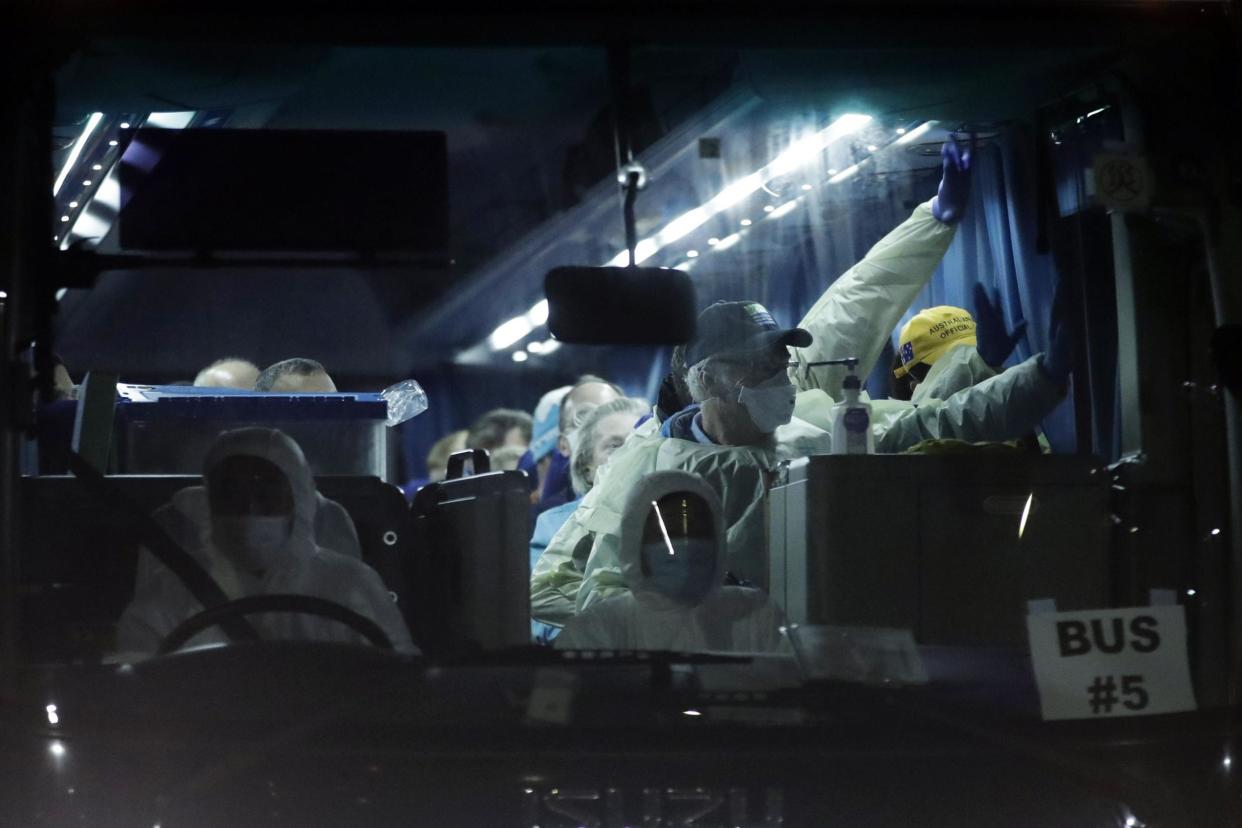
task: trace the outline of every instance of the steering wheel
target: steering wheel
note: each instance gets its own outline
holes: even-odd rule
[[[316,616],[336,621],[345,625],[362,636],[370,643],[379,648],[392,650],[393,646],[388,636],[375,622],[351,609],[326,599],[304,595],[290,594],[265,594],[245,597],[220,604],[202,611],[181,622],[164,638],[155,654],[165,655],[177,650],[197,634],[231,617],[242,617],[260,613],[285,612]]]

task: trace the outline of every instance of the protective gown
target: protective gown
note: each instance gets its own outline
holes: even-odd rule
[[[673,491],[688,491],[701,497],[712,506],[717,538],[725,530],[715,492],[698,477],[680,472],[664,471],[645,478],[629,493],[620,532],[619,563],[628,591],[599,601],[569,620],[554,646],[561,649],[626,649],[701,652],[775,652],[788,648],[779,630],[783,620],[780,611],[761,590],[721,585],[724,575],[723,544],[715,543],[715,567],[702,575],[709,580],[699,586],[706,593],[699,603],[690,606],[663,593],[654,579],[642,573],[640,541],[648,504]]]
[[[975,346],[964,343],[953,346],[947,351],[932,365],[923,381],[914,389],[910,402],[917,406],[935,399],[945,399],[958,391],[975,385],[996,375],[996,371],[985,362]]]
[[[247,427],[222,435],[207,456],[205,474],[226,457],[243,454],[266,460],[278,468],[289,483],[294,503],[291,532],[272,565],[260,576],[237,567],[212,541],[211,519],[204,487],[189,487],[178,492],[152,516],[205,569],[230,600],[260,594],[303,594],[336,602],[378,623],[398,651],[415,652],[409,631],[378,574],[359,559],[324,548],[316,542],[315,528],[324,500],[317,494],[310,468],[296,443],[278,430]],[[154,652],[162,640],[181,622],[204,609],[180,580],[145,548],[139,554],[134,598],[122,615],[118,629],[118,648],[123,652]],[[295,613],[264,613],[247,617],[263,640],[294,639],[363,643],[365,639],[344,625],[325,618]],[[190,646],[229,640],[218,627],[202,631],[189,642]],[[344,533],[339,514],[331,518],[336,533]]]
[[[680,469],[698,474],[719,494],[727,528],[727,569],[740,579],[761,583],[765,577],[764,495],[780,460],[830,452],[832,413],[846,370],[843,366],[808,367],[811,362],[857,355],[859,376],[868,375],[894,327],[933,274],[954,236],[955,228],[936,220],[927,202],[867,252],[867,256],[835,281],[798,324],[814,336],[810,347],[790,350],[797,365],[789,370],[798,391],[794,419],[758,446],[715,446],[660,436],[650,427],[636,431],[597,473],[596,485],[550,543],[531,576],[531,612],[535,619],[559,626],[597,600],[629,589],[618,565],[619,508],[627,493],[642,476],[661,469]],[[969,388],[919,406],[899,401],[871,401],[877,452],[899,452],[925,439],[1000,440],[1015,438],[1031,430],[1061,398],[1063,391],[1045,377],[1034,358]]]

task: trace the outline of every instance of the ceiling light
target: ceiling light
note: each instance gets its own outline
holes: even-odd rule
[[[698,228],[710,218],[710,214],[702,207],[697,207],[683,214],[668,224],[664,229],[659,232],[658,237],[661,245],[671,244]]]
[[[777,177],[783,175],[816,158],[821,151],[831,143],[846,135],[853,133],[871,121],[871,117],[866,115],[848,114],[840,117],[826,128],[808,137],[796,142],[774,160],[765,170],[768,178]]]
[[[99,171],[100,171],[104,168],[101,164],[95,163],[97,164],[92,165],[92,170]]]
[[[752,220],[748,218],[740,220],[740,225],[743,227],[747,227],[752,225]]]
[[[708,239],[708,243],[710,246],[714,246],[719,245],[720,239],[716,237],[712,237]]]
[[[532,326],[525,315],[508,320],[494,330],[489,339],[490,346],[494,350],[503,350],[518,342],[531,332]]]
[[[695,258],[699,256],[699,251],[695,250],[696,249],[688,250],[686,254],[687,258]]]
[[[737,233],[734,233],[720,240],[715,247],[716,250],[725,250],[735,245],[741,239],[741,235]]]
[[[895,143],[899,145],[907,144],[918,139],[928,132],[936,122],[934,121],[928,121],[901,136]]]
[[[776,208],[772,205],[765,205],[762,210],[766,213],[770,213]]]
[[[562,343],[554,339],[550,338],[543,341],[541,347],[541,354],[546,355],[551,354],[560,348]]]
[[[71,218],[67,215],[62,215],[60,219],[62,223],[63,222],[68,222]]]
[[[110,139],[107,146],[114,147],[118,146],[119,142],[115,139]]]
[[[82,182],[84,187],[89,187],[93,185],[93,181],[89,179],[87,179]]]
[[[813,189],[812,185],[808,183],[806,184],[801,185],[801,189],[804,191],[809,191]]]
[[[537,340],[527,344],[526,351],[534,356],[542,352],[542,342]]]
[[[533,327],[537,327],[546,323],[549,315],[549,306],[547,300],[545,299],[539,301],[529,309],[526,316],[527,320]]]
[[[776,208],[768,217],[772,219],[778,219],[793,211],[799,205],[799,200],[794,199]]]
[[[877,145],[872,144],[868,144],[870,145],[867,145],[867,151],[870,152],[874,152],[878,149]]]
[[[832,142],[859,129],[871,120],[869,115],[846,114],[837,119],[828,127],[794,143],[765,167],[729,185],[706,203],[690,210],[674,219],[655,235],[636,244],[634,260],[635,264],[641,263],[663,248],[677,241],[702,226],[714,216],[732,207],[763,187],[768,180],[789,173],[813,159]],[[628,263],[628,254],[621,253],[614,257],[610,265],[617,266]],[[804,185],[804,189],[810,189],[810,185]]]
[[[53,191],[54,196],[58,193],[67,177],[77,161],[88,139],[103,119],[103,113],[95,112],[90,115],[81,134],[73,146],[54,184]]]
[[[123,121],[119,124],[119,128],[123,130],[127,130],[131,127],[131,123]]]
[[[860,164],[854,164],[835,174],[829,179],[829,183],[835,184],[845,180],[857,174],[860,168]]]
[[[904,135],[908,132],[907,131],[904,127],[900,127],[895,131],[899,135]]]
[[[171,112],[164,112],[152,113],[146,118],[145,126],[169,129],[181,129],[189,125],[195,114],[195,111],[175,111]]]
[[[704,206],[713,214],[718,213],[733,206],[760,188],[765,180],[757,173],[753,173],[727,187]]]
[[[528,355],[526,351],[522,350],[519,350],[512,353],[511,357],[514,362],[521,363],[528,360]]]
[[[79,206],[79,202],[75,201],[70,201],[68,205],[69,209],[74,209],[78,207]]]

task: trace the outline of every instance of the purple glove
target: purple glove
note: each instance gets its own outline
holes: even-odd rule
[[[998,367],[1003,365],[1024,335],[1027,325],[1026,321],[1019,321],[1012,332],[1007,330],[999,303],[992,300],[986,288],[981,283],[975,283],[973,290],[974,315],[976,323],[977,351],[986,364],[993,367]]]
[[[1049,335],[1050,343],[1047,351],[1040,355],[1038,364],[1047,378],[1062,388],[1066,386],[1073,371],[1074,355],[1074,339],[1072,331],[1065,322],[1067,295],[1062,285],[1058,285],[1054,295],[1051,317],[1049,321]]]
[[[954,224],[959,221],[969,201],[971,169],[975,147],[975,133],[970,133],[970,148],[963,151],[958,144],[956,138],[952,138],[942,146],[942,177],[937,194],[932,201],[932,211],[935,218],[943,223]]]
[[[1056,324],[1053,331],[1049,350],[1040,356],[1039,364],[1046,377],[1057,385],[1063,388],[1067,385],[1072,371],[1072,339],[1064,325]]]

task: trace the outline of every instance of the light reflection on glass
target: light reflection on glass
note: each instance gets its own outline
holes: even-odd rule
[[[655,510],[660,529],[670,556],[675,555],[675,551],[673,546],[661,511],[658,502],[653,500],[651,504]]]
[[[1028,497],[1021,517],[1018,532],[1018,538],[1022,540],[1027,523],[1033,501],[1033,491]]]

